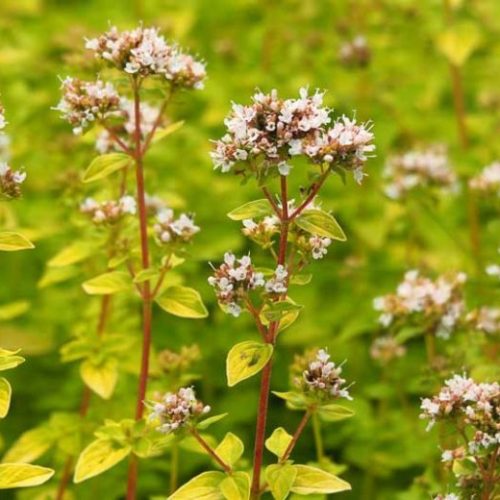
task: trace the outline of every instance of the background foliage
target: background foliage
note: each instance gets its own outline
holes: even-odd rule
[[[87,192],[79,179],[92,154],[92,139],[75,139],[51,107],[59,101],[58,75],[93,76],[94,66],[90,56],[83,56],[83,38],[105,30],[108,20],[124,29],[141,21],[161,27],[168,36],[207,60],[209,77],[205,91],[178,96],[170,118],[187,120],[184,128],[152,149],[147,176],[150,190],[164,195],[172,206],[195,212],[202,231],[191,248],[192,257],[185,273],[187,282],[201,292],[211,314],[206,320],[187,321],[156,312],[153,339],[157,350],[197,343],[203,358],[195,367],[199,395],[219,413],[229,412],[231,417],[221,422],[216,433],[231,430],[244,438],[249,450],[253,437],[258,385],[256,377],[229,391],[226,387],[224,363],[229,345],[252,337],[254,328],[246,315],[234,320],[221,312],[207,283],[210,261],[217,263],[228,248],[239,254],[248,251],[238,223],[228,220],[225,213],[255,197],[253,185],[238,187],[234,178],[213,173],[209,157],[210,139],[219,137],[231,101],[246,103],[256,87],[266,90],[277,87],[282,95],[294,95],[302,85],[327,89],[326,102],[339,113],[355,114],[359,120],[374,120],[378,156],[367,164],[368,177],[361,188],[332,177],[323,192],[323,206],[335,212],[349,239],[331,246],[326,260],[313,269],[313,285],[299,289],[295,297],[308,310],[282,337],[273,378],[275,390],[288,390],[288,364],[307,346],[327,346],[335,361],[346,359],[345,377],[357,382],[351,390],[357,417],[324,429],[326,448],[335,462],[348,465],[344,476],[354,487],[336,498],[411,500],[425,498],[437,490],[439,453],[436,436],[427,435],[418,417],[419,398],[431,390],[421,337],[410,339],[407,355],[384,370],[369,358],[369,345],[380,330],[371,303],[375,296],[392,291],[408,268],[418,266],[432,274],[460,270],[468,272],[467,297],[468,305],[499,303],[498,285],[482,272],[485,264],[497,261],[499,223],[490,204],[480,202],[481,248],[479,271],[470,251],[465,193],[434,200],[426,196],[401,205],[385,198],[381,189],[381,170],[389,153],[420,145],[445,143],[458,173],[467,178],[500,156],[500,93],[497,82],[500,76],[500,5],[492,0],[449,1],[453,22],[478,35],[478,46],[462,69],[470,147],[465,151],[458,140],[448,62],[435,43],[447,24],[447,12],[439,0],[278,1],[238,0],[135,1],[87,0],[4,0],[0,6],[0,88],[8,116],[14,163],[25,166],[29,176],[20,203],[0,205],[1,225],[19,226],[37,243],[34,251],[0,255],[0,305],[23,300],[29,307],[23,315],[0,322],[0,346],[9,349],[21,347],[28,361],[9,375],[15,393],[9,418],[1,423],[2,448],[7,449],[20,434],[48,419],[53,412],[76,410],[82,393],[77,366],[60,363],[59,348],[76,329],[92,328],[98,302],[84,294],[79,283],[98,272],[89,268],[57,285],[43,286],[47,261],[82,233],[75,219],[76,207]],[[450,357],[453,370],[466,369],[480,379],[498,377],[498,357],[492,347],[485,355],[470,332],[463,332],[439,348]],[[114,398],[109,403],[94,397],[91,414],[94,421],[133,414],[134,369],[121,375]],[[125,464],[78,487],[78,498],[91,498],[106,490],[109,499],[121,496]],[[359,34],[365,35],[372,56],[364,67],[343,65],[337,55],[342,44]],[[154,459],[140,476],[144,495],[168,491],[168,462]],[[138,330],[138,304],[129,302],[112,322],[115,332]],[[270,429],[283,424],[291,431],[299,419],[276,399],[271,400]],[[205,459],[185,451],[181,472],[185,478],[205,468]],[[297,450],[297,459],[315,456],[308,429]],[[59,469],[65,457],[56,449],[37,461]],[[37,489],[16,494],[21,498],[37,498]],[[131,348],[130,367],[136,362]]]

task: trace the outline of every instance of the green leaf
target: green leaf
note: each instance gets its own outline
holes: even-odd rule
[[[159,275],[159,271],[153,268],[149,268],[151,269],[144,269],[138,272],[135,276],[133,280],[134,283],[142,283],[158,277]]]
[[[205,430],[206,429],[211,425],[224,418],[229,414],[227,413],[222,413],[224,414],[215,415],[205,419],[201,421],[196,425],[197,429],[201,430]]]
[[[284,500],[286,499],[297,476],[297,471],[294,465],[288,464],[272,464],[266,468],[265,474],[272,494],[275,500]]]
[[[128,445],[120,445],[108,439],[97,439],[91,443],[83,450],[78,459],[75,470],[74,477],[74,482],[79,483],[102,473],[111,468],[128,456],[132,448]]]
[[[0,251],[16,251],[28,249],[33,249],[34,245],[24,236],[18,233],[12,232],[0,232]]]
[[[274,454],[279,458],[283,456],[288,446],[293,438],[283,427],[278,427],[280,428],[275,429],[269,438],[265,441],[265,445],[268,450]]]
[[[295,224],[304,230],[314,235],[325,237],[341,241],[346,241],[346,235],[334,217],[326,212],[318,209],[311,209],[303,212],[300,216],[295,219]]]
[[[25,432],[15,441],[4,456],[3,461],[7,462],[30,463],[36,460],[40,457],[54,444],[55,436],[52,435],[49,428],[45,424]]]
[[[281,392],[273,391],[273,394],[280,398],[286,401],[288,406],[292,409],[306,409],[308,405],[307,406],[307,401],[304,395],[300,393],[293,391]]]
[[[4,378],[0,378],[0,418],[4,418],[8,413],[10,406],[11,397],[12,391],[11,387],[8,381]]]
[[[83,175],[83,182],[88,183],[102,179],[117,171],[127,167],[132,163],[131,157],[123,153],[112,153],[108,154],[102,155],[94,159]]]
[[[293,274],[290,278],[290,284],[302,286],[310,283],[312,279],[312,274]]]
[[[42,289],[52,285],[60,283],[68,280],[78,275],[80,271],[77,267],[64,267],[60,268],[47,268],[43,275],[37,284],[38,288]]]
[[[47,264],[48,267],[56,268],[63,267],[78,263],[87,259],[96,252],[96,247],[83,242],[76,242],[66,247],[56,254]]]
[[[263,324],[268,324],[271,322],[279,321],[287,319],[291,324],[297,317],[302,306],[293,302],[290,300],[282,300],[284,301],[279,301],[268,304],[263,308],[261,314],[265,320]]]
[[[0,321],[5,321],[13,319],[25,313],[29,308],[31,304],[27,301],[17,301],[11,303],[0,306]]]
[[[166,289],[160,297],[156,299],[157,304],[163,309],[173,315],[186,318],[204,318],[208,316],[208,312],[203,302],[199,293],[194,289],[182,286],[173,286]]]
[[[92,359],[85,360],[80,366],[80,374],[85,384],[97,394],[104,399],[109,399],[112,395],[118,379],[118,372],[117,361],[113,358],[109,358],[100,363],[96,364]]]
[[[28,464],[4,463],[0,465],[0,489],[5,489],[27,487],[37,486],[46,482],[54,475],[54,470],[44,467]]]
[[[119,271],[112,271],[98,276],[87,281],[82,284],[83,289],[87,294],[94,295],[103,295],[114,294],[129,289],[131,280],[127,273]]]
[[[233,210],[227,214],[229,218],[236,221],[241,220],[262,217],[273,214],[273,210],[268,200],[266,199],[259,199],[261,200],[252,201],[241,206]]]
[[[294,482],[291,488],[292,492],[303,495],[316,494],[314,493],[328,494],[351,490],[351,485],[347,482],[334,475],[317,468],[305,465],[295,465],[295,467],[297,474]]]
[[[466,22],[454,26],[444,31],[437,36],[436,44],[439,52],[447,58],[449,62],[455,66],[459,67],[463,66],[480,44],[481,40],[481,34],[477,25],[470,22]]]
[[[258,373],[267,363],[271,357],[273,352],[273,345],[266,343],[261,343],[253,341],[244,341],[232,347],[228,354],[226,362],[226,371],[228,382],[228,386],[231,387],[244,380]]]
[[[170,500],[192,500],[196,499],[203,500],[224,500],[224,497],[220,490],[219,485],[226,477],[224,473],[215,471],[208,472],[205,472],[195,477],[182,486],[167,499]]]
[[[333,422],[343,420],[354,416],[355,412],[348,408],[335,404],[326,404],[328,405],[323,405],[318,408],[318,413],[321,419],[328,422]]]
[[[170,135],[178,130],[183,126],[185,122],[183,121],[178,121],[171,124],[164,128],[158,129],[156,131],[151,142],[156,143]]]
[[[15,351],[11,351],[3,349],[0,349],[0,371],[9,370],[15,368],[21,364],[25,362],[25,359],[21,356],[16,355],[20,350]]]
[[[226,500],[248,500],[250,495],[250,479],[247,473],[243,472],[235,472],[230,476],[226,477],[219,485],[220,490]]]
[[[237,462],[242,455],[244,451],[244,445],[240,438],[238,438],[234,433],[229,432],[225,436],[221,442],[217,447],[215,451],[220,457],[223,461],[232,466]]]

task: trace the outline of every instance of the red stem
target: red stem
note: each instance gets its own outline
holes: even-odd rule
[[[280,464],[284,462],[288,459],[294,448],[299,438],[303,431],[311,416],[311,411],[308,409],[302,418],[294,434],[292,439],[289,444],[283,455],[279,460]]]
[[[194,427],[190,429],[192,434],[199,443],[208,454],[223,468],[226,473],[230,474],[232,473],[232,469],[216,452],[202,437]]]
[[[280,219],[281,217],[281,211],[278,206],[276,202],[273,198],[271,193],[269,191],[265,186],[262,186],[262,191],[266,198],[269,202],[275,213]]]
[[[311,190],[309,194],[306,198],[292,214],[291,213],[290,220],[295,219],[307,206],[315,197],[319,191],[329,174],[329,170],[326,170],[317,182],[313,184]]]

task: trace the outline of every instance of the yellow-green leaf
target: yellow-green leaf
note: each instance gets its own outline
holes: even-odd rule
[[[176,122],[171,124],[164,128],[158,129],[156,131],[151,142],[154,143],[158,142],[163,139],[180,129],[184,124],[186,122],[182,121],[178,121]]]
[[[131,282],[129,275],[127,273],[119,271],[114,271],[105,273],[89,280],[83,283],[82,287],[87,294],[94,295],[105,295],[118,293],[129,289]]]
[[[228,432],[225,436],[221,442],[217,447],[215,451],[224,462],[231,466],[233,466],[239,459],[242,455],[244,451],[244,445],[240,438],[238,438],[234,433]]]
[[[117,171],[127,167],[131,164],[131,158],[127,154],[121,153],[111,153],[109,154],[101,155],[94,159],[83,175],[83,182],[87,183],[102,179]]]
[[[295,467],[297,474],[291,489],[292,492],[303,495],[307,495],[316,493],[327,494],[350,490],[351,488],[350,484],[347,482],[334,475],[317,468],[305,465],[295,465]]]
[[[0,349],[0,371],[9,370],[15,368],[26,361],[22,356],[18,356],[17,354],[19,350],[15,351],[11,351],[2,349]]]
[[[118,372],[117,361],[113,358],[109,358],[97,364],[90,359],[84,361],[80,366],[80,373],[83,380],[87,386],[104,399],[109,399],[113,393],[118,379]]]
[[[279,458],[283,456],[288,446],[292,440],[292,435],[289,434],[283,427],[279,427],[273,431],[272,435],[265,441],[265,447]]]
[[[249,219],[267,216],[273,213],[272,207],[267,199],[261,199],[259,200],[251,201],[233,210],[226,215],[233,220],[240,220]]]
[[[477,25],[470,22],[466,22],[452,27],[442,32],[438,37],[436,42],[438,50],[447,58],[450,63],[458,67],[463,66],[470,57],[474,51],[479,46],[481,39],[481,35]]]
[[[329,422],[340,421],[351,417],[354,415],[354,411],[350,409],[340,405],[334,404],[326,404],[319,407],[318,412],[322,420]]]
[[[208,472],[205,472],[193,478],[182,486],[167,499],[170,500],[192,500],[196,499],[203,500],[224,500],[224,496],[220,490],[219,485],[226,477],[224,473],[215,471]]]
[[[226,362],[226,372],[229,386],[231,387],[244,380],[258,373],[267,363],[271,357],[273,352],[273,345],[266,343],[261,343],[253,341],[244,341],[232,347],[228,354]]]
[[[12,391],[11,387],[8,381],[4,378],[0,378],[0,418],[4,418],[8,413],[9,410]]]
[[[282,500],[286,499],[297,476],[297,471],[294,465],[288,464],[272,464],[266,468],[266,476],[272,495],[275,500]]]
[[[203,318],[208,316],[208,312],[203,302],[199,293],[194,289],[182,286],[173,286],[166,289],[160,297],[156,299],[157,304],[163,309],[173,315],[186,318]]]
[[[305,210],[300,216],[298,216],[295,220],[296,225],[302,229],[314,235],[325,237],[341,241],[346,241],[346,235],[334,217],[330,214],[319,209]]]
[[[53,257],[49,261],[47,265],[54,268],[68,266],[83,261],[92,255],[96,250],[96,246],[90,246],[88,243],[76,242],[64,248]]]
[[[24,236],[18,233],[12,232],[2,232],[0,235],[0,251],[16,251],[28,249],[33,249],[34,245]]]
[[[131,451],[131,447],[127,445],[121,446],[111,440],[105,439],[97,439],[91,443],[83,450],[78,459],[75,470],[74,479],[74,483],[79,483],[102,473],[111,468],[128,456]]]
[[[28,464],[4,463],[0,465],[0,489],[16,488],[37,486],[46,482],[53,476],[54,470],[44,467]]]
[[[50,430],[45,426],[41,426],[25,432],[15,441],[4,456],[3,461],[7,462],[26,463],[30,463],[36,460],[46,452],[52,445],[54,441],[54,437],[51,435]]]
[[[62,267],[60,268],[47,268],[43,275],[37,284],[38,288],[42,289],[52,285],[66,281],[78,275],[80,271],[77,267]]]
[[[29,309],[30,305],[29,301],[18,301],[10,303],[0,306],[0,321],[5,321],[13,319],[25,313]]]
[[[243,472],[235,472],[230,476],[226,477],[219,485],[220,490],[226,500],[248,500],[250,495],[250,479],[247,473]]]

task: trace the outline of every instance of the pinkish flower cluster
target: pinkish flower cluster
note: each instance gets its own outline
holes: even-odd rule
[[[193,216],[183,213],[177,218],[175,218],[173,210],[168,208],[164,208],[158,212],[156,219],[156,223],[154,226],[154,231],[158,240],[161,244],[178,243],[186,243],[190,241],[196,233],[200,232],[200,228],[194,224]]]
[[[167,393],[157,402],[151,403],[151,412],[148,419],[153,422],[159,422],[157,429],[160,433],[169,434],[175,432],[191,424],[194,424],[199,417],[206,414],[211,410],[210,406],[204,404],[197,399],[194,390],[190,387],[181,388],[175,393]]]
[[[492,335],[500,334],[500,308],[483,306],[470,312],[466,318],[469,324],[476,330],[481,331],[487,334]]]
[[[84,214],[89,216],[93,222],[97,225],[113,224],[119,221],[126,215],[134,215],[136,212],[136,202],[134,198],[130,196],[124,196],[116,201],[114,200],[99,202],[91,198],[86,198],[80,206],[80,211]]]
[[[435,146],[428,149],[411,151],[388,158],[383,174],[386,179],[385,194],[392,199],[402,199],[407,193],[416,188],[429,187],[436,187],[451,191],[456,190],[458,186],[457,181],[457,176],[450,165],[446,151],[442,146]]]
[[[471,189],[484,193],[489,193],[500,197],[500,162],[495,162],[484,168],[480,174],[470,179],[469,184]]]
[[[119,108],[116,112],[115,117],[123,121],[113,128],[113,133],[121,139],[122,143],[131,148],[135,131],[135,115],[133,102],[127,99],[120,99]],[[159,116],[160,110],[158,107],[142,102],[140,106],[140,126],[143,141],[149,136],[155,126]],[[96,149],[102,154],[108,153],[114,150],[121,151],[120,147],[113,139],[108,130],[102,130],[96,140]]]
[[[271,278],[265,282],[265,291],[271,295],[279,296],[287,293],[288,285],[288,272],[286,268],[282,265],[278,265]]]
[[[332,242],[331,238],[314,235],[309,238],[308,242],[311,248],[311,255],[313,259],[318,260],[323,258],[328,252],[328,248]]]
[[[303,373],[302,380],[298,382],[302,389],[309,393],[312,393],[321,399],[325,399],[344,398],[352,400],[347,387],[345,387],[346,380],[341,377],[342,367],[336,366],[334,362],[330,361],[330,356],[326,350],[320,349],[317,353],[315,359],[309,363],[308,367]]]
[[[248,106],[233,104],[232,111],[225,121],[227,132],[220,140],[216,141],[211,155],[215,169],[220,168],[223,173],[233,170],[237,173],[243,173],[247,169],[253,174],[265,173],[271,169],[275,169],[282,175],[288,175],[291,165],[287,162],[295,156],[303,155],[314,163],[329,165],[352,171],[356,180],[360,182],[363,177],[363,166],[367,159],[367,154],[374,151],[373,136],[367,124],[360,124],[344,116],[332,122],[329,109],[323,105],[323,93],[317,91],[310,96],[307,88],[301,88],[298,99],[280,99],[275,89],[269,94],[258,93],[253,96],[253,103]],[[241,169],[235,165],[241,164]]]
[[[347,41],[342,44],[339,50],[339,58],[342,63],[347,66],[365,66],[369,63],[371,56],[371,52],[365,37],[361,35],[358,35],[352,40]]]
[[[227,252],[224,257],[224,261],[217,270],[214,267],[214,275],[208,279],[209,284],[214,287],[218,301],[225,309],[228,313],[236,317],[241,314],[242,306],[245,302],[249,291],[266,285],[263,274],[255,271],[249,256],[244,256],[238,260],[234,254]]]
[[[133,30],[127,31],[120,31],[115,27],[111,27],[109,31],[100,36],[86,41],[86,48],[93,51],[98,59],[104,60],[129,74],[145,77],[154,75],[162,77],[176,87],[201,89],[206,75],[205,65],[190,55],[183,52],[178,46],[169,44],[156,28],[145,28],[141,26]]]
[[[264,217],[262,220],[256,222],[254,219],[246,219],[242,221],[243,225],[242,233],[253,241],[264,248],[268,248],[272,246],[273,241],[272,240],[273,236],[279,233],[280,222],[278,217],[274,215]]]
[[[83,81],[76,78],[68,77],[62,81],[61,87],[63,94],[62,98],[59,103],[54,109],[60,112],[63,119],[68,121],[73,127],[74,134],[80,134],[88,127],[99,120],[103,120],[119,111],[120,97],[112,84],[97,80],[93,82],[87,81]]]
[[[379,320],[384,327],[388,327],[396,320],[407,320],[411,322],[416,322],[432,329],[439,337],[448,338],[463,315],[465,308],[463,296],[463,285],[466,280],[466,275],[462,273],[440,276],[435,281],[420,275],[418,271],[413,270],[406,273],[403,282],[398,285],[396,293],[378,297],[374,301],[374,309],[381,312]]]
[[[406,348],[395,340],[394,336],[386,335],[376,338],[373,342],[370,348],[370,355],[373,359],[378,361],[383,364],[386,364],[395,359],[403,357],[406,353]]]
[[[20,170],[16,171],[12,170],[8,164],[0,162],[0,196],[9,199],[13,199],[21,197],[21,184],[25,181],[26,177],[26,173]]]

